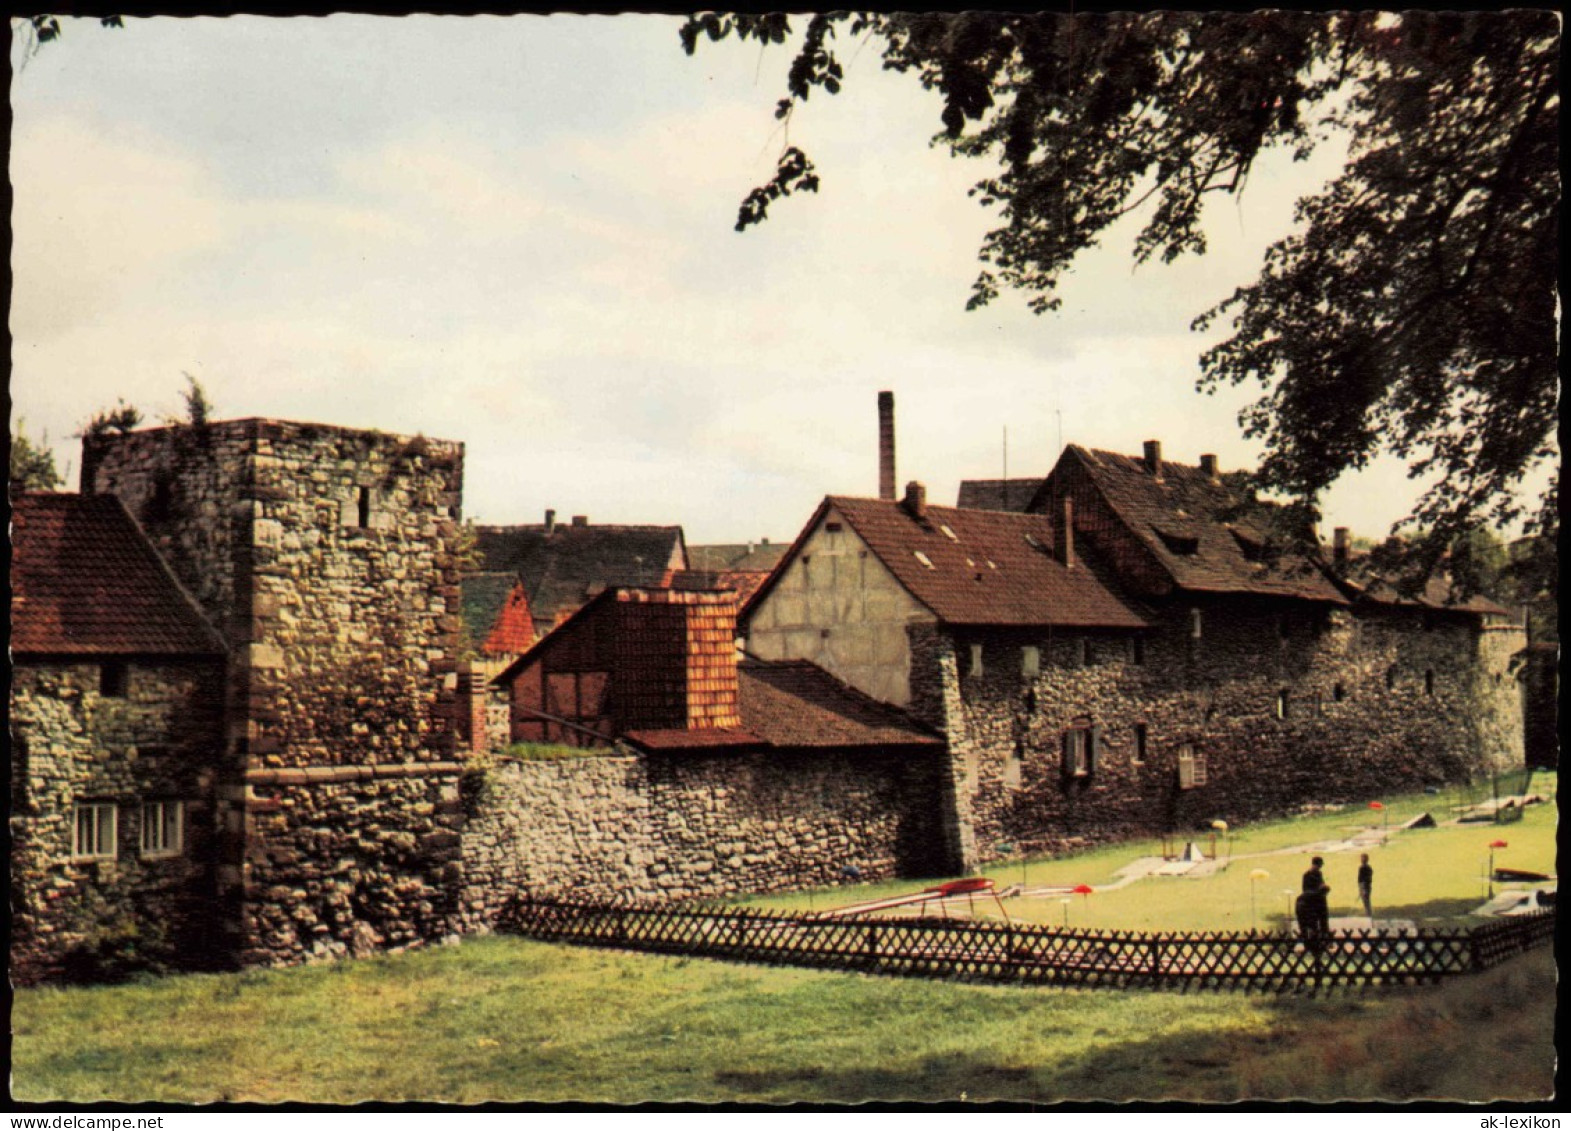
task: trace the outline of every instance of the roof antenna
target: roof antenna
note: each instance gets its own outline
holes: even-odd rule
[[[1009,497],[1008,455],[1007,436],[1007,426],[1003,426],[1003,433],[1002,461],[1003,481],[1002,486],[1003,506],[1004,510],[1009,510]]]

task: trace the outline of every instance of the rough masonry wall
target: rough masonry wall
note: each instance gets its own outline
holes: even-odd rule
[[[218,662],[130,663],[124,697],[100,696],[99,664],[17,661],[11,689],[11,978],[18,982],[109,973],[105,964],[140,960],[195,966],[222,964],[211,935],[215,841],[213,802],[216,754],[221,741],[222,669]],[[148,858],[140,852],[141,805],[148,801],[184,801],[185,843],[180,855]],[[118,814],[115,859],[74,860],[74,807],[89,802],[115,804]]]
[[[433,780],[400,789],[439,797],[445,766],[454,756],[462,444],[292,422],[244,420],[111,436],[90,444],[84,454],[84,489],[118,493],[228,638],[233,656],[229,694],[230,776],[220,788],[220,822],[244,853],[219,867],[220,886],[244,903],[230,943],[250,961],[288,961],[361,944],[340,911],[342,892],[321,877],[356,876],[350,903],[365,909],[370,932],[401,939],[412,922],[431,926],[456,909],[457,884],[443,894],[430,885],[458,855],[432,811],[404,813],[402,791],[369,790],[271,809],[276,770],[338,767],[353,776],[388,766],[425,767]],[[334,822],[352,818],[375,841],[385,829],[415,837],[415,850],[390,853],[374,874],[363,865],[345,869]],[[282,914],[305,929],[284,930],[274,905],[289,892]]]
[[[1480,659],[1480,638],[1475,628],[1406,611],[1361,616],[1234,601],[1202,608],[1203,636],[1191,639],[1189,605],[1163,609],[1161,629],[1144,639],[1142,664],[1129,637],[1091,636],[1088,664],[1083,633],[1040,638],[1041,674],[1023,675],[1020,638],[985,639],[982,674],[966,671],[970,640],[959,642],[954,682],[942,687],[957,799],[956,810],[970,861],[994,858],[1001,843],[1032,851],[1057,851],[1131,835],[1206,829],[1218,817],[1233,822],[1286,811],[1309,802],[1362,801],[1520,763],[1520,724],[1511,722],[1511,697],[1493,679],[1499,659]],[[1064,732],[1094,729],[1100,740],[1089,775],[1065,774]],[[1178,755],[1185,744],[1204,759],[1206,782],[1180,789]],[[1510,649],[1504,633],[1483,635],[1490,657]],[[1137,725],[1145,730],[1143,759]]]
[[[611,756],[540,762],[504,762],[467,783],[469,815],[464,834],[464,921],[469,930],[489,925],[522,892],[598,898],[677,899],[799,888],[841,882],[844,868],[855,867],[864,879],[946,873],[950,862],[934,854],[942,845],[933,827],[938,812],[931,802],[938,767],[932,756],[866,750],[856,754],[779,752],[749,755]]]
[[[912,670],[907,643],[907,626],[934,621],[933,615],[919,605],[831,507],[761,605],[754,609],[746,627],[749,652],[765,660],[807,659],[875,699],[902,707],[910,703]],[[837,523],[841,530],[827,529]]]

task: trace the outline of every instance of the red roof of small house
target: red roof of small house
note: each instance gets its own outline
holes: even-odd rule
[[[1212,476],[1198,467],[1159,459],[1155,475],[1140,457],[1068,445],[1060,461],[1077,460],[1112,511],[1164,569],[1178,588],[1190,591],[1288,597],[1345,605],[1348,601],[1327,574],[1317,554],[1286,546],[1272,522],[1282,517],[1282,508],[1242,491],[1233,476]]]
[[[648,750],[671,751],[685,750],[832,749],[879,747],[941,747],[944,739],[898,708],[873,700],[808,661],[765,661],[749,658],[738,663],[742,727],[726,729],[652,729],[628,731],[623,737],[632,744]]]
[[[18,654],[89,655],[221,655],[225,650],[223,640],[184,590],[116,495],[29,493],[12,500],[11,648]]]
[[[929,505],[919,519],[900,501],[827,496],[783,562],[747,607],[757,607],[798,554],[806,539],[831,510],[840,515],[911,595],[944,623],[953,625],[1015,627],[1075,626],[1139,629],[1150,624],[1134,601],[1123,596],[1100,564],[1081,554],[1070,567],[1053,556],[1053,526],[1046,516]]]
[[[515,579],[486,639],[480,650],[489,655],[521,654],[533,646],[535,639],[534,624],[522,579]]]
[[[942,738],[901,709],[875,700],[808,661],[765,661],[749,658],[739,663],[742,720],[745,727],[776,747],[943,746]]]

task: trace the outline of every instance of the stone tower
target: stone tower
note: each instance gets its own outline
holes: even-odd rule
[[[221,755],[219,892],[235,958],[247,964],[362,951],[433,937],[454,929],[461,817],[453,723],[459,594],[456,552],[460,518],[463,446],[455,443],[310,424],[251,419],[90,438],[83,443],[82,491],[118,495],[222,633],[229,647],[225,749]]]

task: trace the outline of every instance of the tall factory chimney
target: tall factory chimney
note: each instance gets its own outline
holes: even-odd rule
[[[892,501],[896,499],[895,471],[894,395],[891,391],[880,391],[878,395],[879,441],[879,496],[881,500]]]

